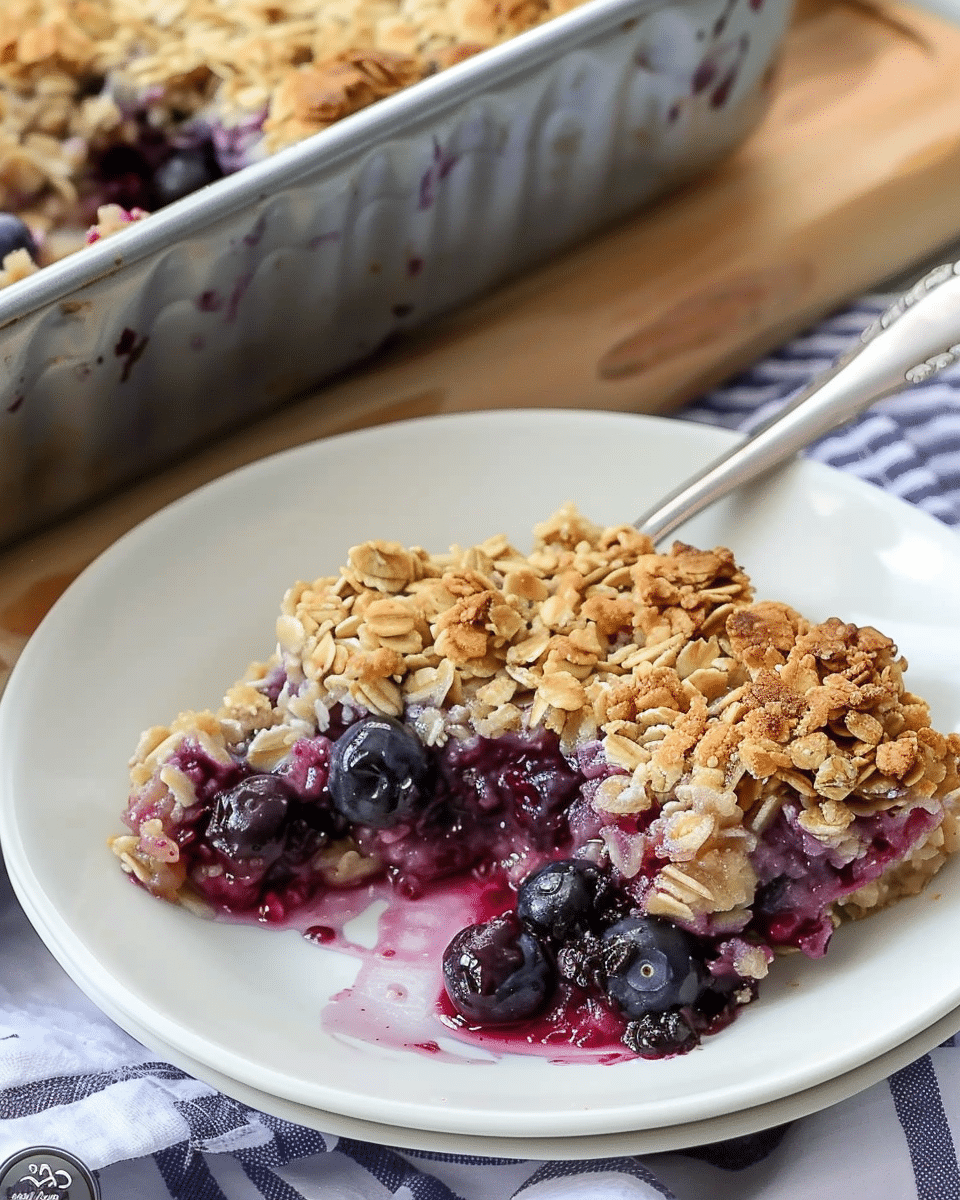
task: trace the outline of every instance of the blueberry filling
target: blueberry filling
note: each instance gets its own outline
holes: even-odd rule
[[[541,732],[525,736],[506,734],[494,739],[475,738],[467,742],[449,744],[438,761],[444,785],[461,820],[474,821],[479,814],[488,831],[491,858],[509,858],[518,843],[551,853],[569,839],[569,812],[583,784],[583,775],[564,758],[555,735]]]
[[[650,1058],[684,1053],[699,1042],[699,1035],[731,1015],[730,984],[712,978],[706,964],[710,946],[671,923],[637,914],[622,916],[629,899],[615,887],[608,873],[584,860],[569,859],[550,863],[534,872],[518,885],[516,910],[463,930],[450,941],[442,959],[445,994],[456,1012],[469,1025],[496,1026],[529,1020],[556,999],[564,982],[579,991],[585,1004],[602,1004],[623,1019],[621,1039],[632,1052]]]
[[[318,854],[347,837],[402,891],[416,896],[446,876],[498,881],[516,894],[511,908],[459,931],[441,955],[444,994],[458,1020],[468,1029],[505,1028],[522,1038],[536,1020],[559,1023],[573,1002],[618,1022],[622,1042],[632,1054],[655,1058],[684,1053],[724,1025],[757,993],[756,979],[738,966],[744,953],[769,958],[772,947],[790,946],[820,956],[832,931],[830,904],[881,874],[935,824],[937,817],[923,808],[858,819],[857,838],[868,850],[850,863],[809,838],[798,824],[798,804],[785,803],[752,855],[759,886],[750,922],[736,935],[698,925],[696,933],[642,911],[643,883],[664,865],[654,846],[636,862],[634,875],[596,861],[598,816],[584,816],[602,771],[589,752],[569,761],[552,732],[449,741],[442,747],[424,745],[412,727],[392,718],[368,716],[350,723],[335,709],[327,733],[298,739],[271,772],[253,770],[242,743],[231,761],[216,761],[189,737],[170,755],[169,764],[188,778],[197,802],[181,809],[165,789],[149,785],[133,798],[126,819],[134,830],[155,819],[180,850],[180,866],[195,891],[222,912],[276,923],[309,911],[310,902],[328,887],[317,868]],[[629,838],[643,837],[654,816],[649,813],[618,817],[615,824]],[[274,699],[288,682],[279,674],[263,682]]]
[[[90,184],[95,199],[94,208],[103,203],[115,203],[126,209],[139,208],[148,211],[155,211],[221,178],[224,173],[217,160],[212,141],[205,134],[181,132],[173,142],[150,126],[144,113],[135,113],[130,119],[140,130],[134,142],[113,143],[99,150],[91,157]]]
[[[830,904],[878,878],[886,867],[904,857],[911,846],[938,824],[939,816],[921,805],[905,811],[882,812],[856,820],[858,842],[870,846],[870,852],[846,863],[803,832],[799,824],[799,808],[794,804],[785,805],[753,856],[759,882],[754,908],[753,930],[768,944],[799,949],[812,958],[825,954],[834,927],[828,911]]]
[[[177,812],[164,788],[147,787],[133,797],[125,819],[133,830],[156,817],[181,848],[181,858],[194,889],[232,914],[257,913],[267,893],[282,897],[289,887],[309,900],[309,878],[315,891],[324,886],[309,873],[309,855],[348,833],[402,891],[417,895],[433,881],[462,871],[495,872],[516,858],[518,847],[542,858],[560,858],[572,841],[559,798],[576,796],[582,777],[563,758],[556,735],[542,733],[525,739],[513,735],[426,749],[409,727],[389,718],[369,717],[346,725],[335,711],[328,734],[300,738],[271,773],[253,771],[241,746],[234,762],[214,761],[190,738],[170,756],[169,765],[188,777],[197,803]],[[504,785],[505,763],[521,761],[539,782],[537,795],[544,806],[543,827],[530,831],[530,795],[514,797]],[[282,681],[268,681],[274,691]]]
[[[98,203],[115,203],[126,209],[138,208],[149,209],[152,202],[152,177],[154,168],[146,154],[139,147],[123,144],[115,144],[106,149],[95,159],[94,174],[98,187]]]
[[[302,801],[322,801],[327,791],[331,765],[331,744],[327,738],[321,736],[312,738],[301,738],[294,744],[286,761],[277,768],[276,774],[283,778]]]

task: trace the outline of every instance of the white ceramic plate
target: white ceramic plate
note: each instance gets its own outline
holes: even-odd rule
[[[808,1116],[845,1100],[907,1066],[960,1029],[960,1009],[953,1010],[925,1030],[867,1063],[815,1086],[754,1107],[687,1123],[616,1132],[546,1137],[515,1135],[486,1136],[389,1125],[326,1111],[272,1095],[242,1083],[160,1041],[154,1030],[141,1026],[129,1011],[117,1011],[108,995],[86,982],[79,969],[65,958],[60,963],[85,990],[95,994],[108,1015],[163,1058],[229,1096],[253,1108],[333,1136],[427,1152],[485,1157],[513,1157],[544,1160],[567,1160],[664,1153],[750,1135]],[[44,925],[38,914],[29,912],[39,929]]]
[[[852,1071],[920,1034],[960,1004],[960,880],[953,862],[926,895],[838,933],[826,961],[783,960],[755,1003],[733,1026],[690,1055],[663,1062],[558,1066],[539,1057],[509,1056],[492,1063],[439,1061],[423,1054],[343,1041],[323,1029],[322,1009],[351,971],[295,935],[201,921],[133,889],[104,849],[125,799],[125,763],[141,729],[186,708],[214,704],[250,659],[269,654],[279,595],[293,580],[335,570],[350,544],[377,536],[440,549],[503,530],[526,546],[531,525],[569,498],[599,522],[627,521],[731,440],[723,432],[671,421],[612,414],[538,411],[467,415],[387,426],[301,448],[237,472],[175,504],[126,536],[82,575],[53,610],[19,661],[0,707],[0,836],[13,883],[49,946],[93,996],[176,1052],[266,1095],[335,1114],[397,1127],[482,1136],[567,1137],[659,1128],[718,1117],[799,1093]],[[939,727],[960,730],[960,541],[942,525],[858,481],[810,463],[797,463],[768,485],[747,489],[691,523],[682,534],[696,544],[732,544],[764,595],[785,599],[817,619],[837,614],[889,630],[912,661],[911,683],[931,700]]]

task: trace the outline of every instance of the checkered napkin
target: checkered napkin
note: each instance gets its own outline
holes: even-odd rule
[[[403,1152],[318,1133],[252,1110],[157,1059],[95,1009],[60,970],[31,928],[0,872],[0,1161],[32,1145],[55,1146],[74,1153],[97,1172],[104,1200],[507,1200],[651,1200],[662,1197],[690,1200],[960,1200],[960,1175],[954,1137],[960,1137],[960,1050],[951,1041],[879,1085],[819,1115],[758,1135],[677,1154],[577,1162],[540,1162]],[[960,372],[954,371],[892,399],[810,449],[811,456],[867,479],[951,525],[960,525]],[[679,415],[684,419],[746,429],[756,424],[846,349],[887,301],[875,296],[828,321]]]

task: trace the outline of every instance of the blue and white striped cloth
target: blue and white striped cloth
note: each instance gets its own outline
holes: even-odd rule
[[[876,405],[856,420],[808,448],[808,456],[852,473],[925,510],[949,525],[960,524],[960,367],[953,366],[921,386],[915,386]],[[856,342],[863,330],[891,303],[892,296],[869,297],[791,342],[715,392],[687,407],[679,415],[685,419],[748,431],[770,417],[797,390],[829,366]]]
[[[104,1200],[447,1200],[715,1200],[732,1196],[745,1200],[960,1200],[960,1049],[952,1040],[879,1085],[818,1115],[748,1138],[675,1154],[578,1162],[543,1162],[470,1158],[399,1151],[317,1133],[257,1112],[215,1091],[152,1055],[95,1009],[57,966],[33,931],[0,872],[0,1161],[33,1145],[56,1146],[75,1154],[97,1173]],[[955,370],[882,404],[810,450],[813,457],[859,475],[952,525],[960,525],[960,371]],[[874,296],[820,325],[679,415],[686,419],[745,429],[757,423],[845,350],[886,303]]]

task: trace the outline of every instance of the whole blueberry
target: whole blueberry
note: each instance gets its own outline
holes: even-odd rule
[[[510,912],[485,922],[467,927],[454,936],[444,953],[442,963],[443,980],[446,993],[457,1012],[472,1022],[483,1025],[498,1025],[511,1023],[534,1016],[546,1003],[555,983],[553,969],[539,940],[523,926],[514,913]]]
[[[655,918],[634,916],[620,920],[605,930],[600,942],[608,995],[620,1011],[632,1019],[692,1003],[702,989],[703,973],[694,941],[687,933],[669,922]]]
[[[220,173],[213,162],[211,153],[203,147],[175,151],[154,173],[154,184],[158,205],[166,205],[196,191],[219,177]]]
[[[0,212],[0,264],[7,254],[19,249],[25,249],[34,260],[37,254],[37,248],[32,234],[24,222],[12,213]]]
[[[590,926],[602,874],[594,864],[582,860],[566,859],[548,863],[524,879],[518,888],[516,910],[521,920],[541,935],[556,942],[562,942],[571,936],[585,931]]]
[[[241,864],[255,858],[268,864],[274,862],[283,851],[285,822],[289,803],[289,791],[281,779],[272,775],[252,775],[217,797],[207,831],[207,842],[233,864]]]
[[[332,746],[328,787],[335,808],[351,822],[381,829],[391,827],[417,811],[424,802],[424,783],[428,768],[427,751],[414,732],[400,722],[388,717],[369,717],[349,727]]]

